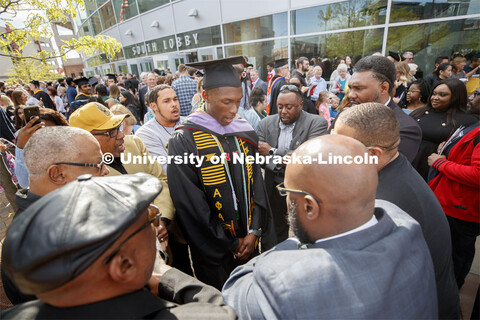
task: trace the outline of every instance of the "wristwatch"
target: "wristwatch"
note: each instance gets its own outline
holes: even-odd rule
[[[276,148],[272,148],[268,151],[269,155],[274,155],[277,149]]]
[[[261,227],[260,229],[251,229],[247,232],[250,234],[251,234],[255,235],[258,238],[260,238],[262,231]]]

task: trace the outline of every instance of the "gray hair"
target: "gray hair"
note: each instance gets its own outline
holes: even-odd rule
[[[347,65],[343,63],[341,64],[339,64],[336,70],[338,71],[342,70],[347,71],[348,69]]]
[[[30,175],[37,174],[44,174],[50,165],[59,162],[75,162],[80,152],[79,147],[88,139],[98,143],[96,140],[88,131],[78,128],[66,126],[52,126],[39,129],[32,136],[24,147],[24,161]],[[81,139],[83,141],[77,141]]]

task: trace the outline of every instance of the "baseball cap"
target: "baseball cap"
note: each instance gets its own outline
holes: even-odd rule
[[[30,206],[12,222],[3,245],[2,263],[6,274],[22,292],[29,294],[38,294],[58,288],[78,276],[102,256],[145,211],[149,205],[162,191],[162,183],[156,178],[143,172],[131,175],[92,178],[90,174],[80,176],[74,181],[42,197]]]
[[[122,115],[115,115],[106,107],[99,103],[95,102],[91,102],[86,104],[72,113],[70,117],[69,122],[71,126],[81,128],[90,132],[94,130],[105,130],[112,129],[120,125],[125,118],[129,116],[128,114]]]

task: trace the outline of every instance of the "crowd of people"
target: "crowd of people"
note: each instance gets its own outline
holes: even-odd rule
[[[460,319],[459,292],[472,265],[480,223],[480,55],[437,57],[433,72],[420,79],[412,52],[391,53],[386,57],[378,53],[354,61],[349,56],[336,60],[333,69],[320,59],[296,58],[292,70],[287,59],[278,59],[267,64],[268,75],[262,80],[258,69],[243,56],[180,65],[175,73],[157,70],[136,76],[127,74],[58,79],[52,82],[0,84],[1,150],[15,190],[15,214],[2,247],[1,272],[4,293],[12,305],[0,313],[1,318],[139,318],[318,319],[347,318]],[[326,161],[332,155],[343,159],[374,158],[373,162]]]

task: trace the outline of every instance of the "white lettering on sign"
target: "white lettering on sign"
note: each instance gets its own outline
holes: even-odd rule
[[[176,45],[179,50],[183,46],[188,48],[192,43],[192,37],[193,39],[193,44],[198,45],[198,33],[195,33],[191,35],[183,35],[183,39],[180,37],[171,38],[167,40],[162,40],[163,50],[174,49]],[[147,44],[132,46],[132,52],[133,56],[147,53],[156,52],[158,51],[157,42],[152,42]]]
[[[192,35],[194,39],[195,44],[197,45],[198,43],[198,33],[194,33],[196,34],[192,34]]]

